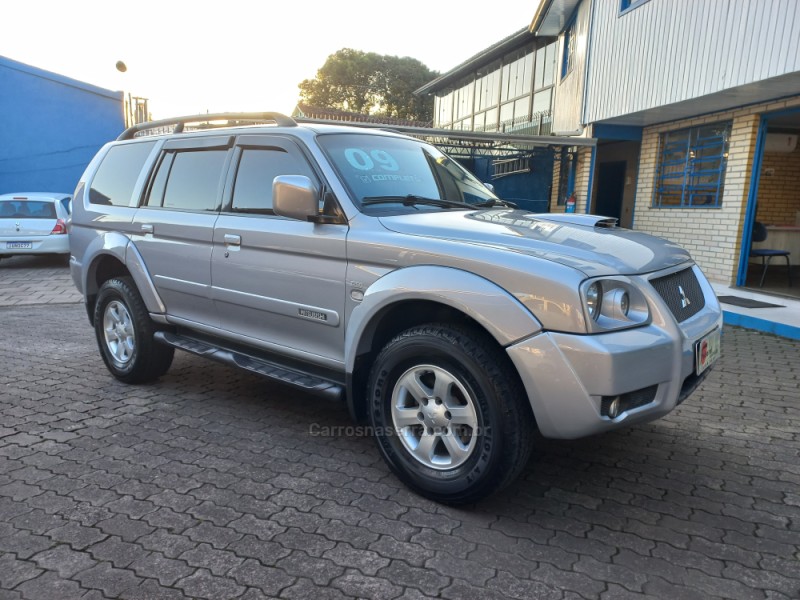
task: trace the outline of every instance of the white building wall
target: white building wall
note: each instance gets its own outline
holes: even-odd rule
[[[582,125],[581,120],[586,69],[589,27],[589,17],[592,3],[588,0],[581,3],[577,9],[575,32],[576,38],[574,64],[573,70],[562,79],[561,75],[564,52],[565,37],[563,33],[558,37],[555,96],[553,106],[553,132],[557,134],[566,134],[580,130]]]
[[[586,108],[586,122],[594,122],[695,98],[800,70],[800,0],[652,0],[620,15],[620,0],[593,0],[591,55],[588,79],[590,92]]]

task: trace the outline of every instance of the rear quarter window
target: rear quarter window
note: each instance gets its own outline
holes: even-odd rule
[[[154,146],[156,142],[140,142],[129,144],[123,144],[112,147],[103,159],[91,183],[89,194],[89,203],[102,205],[125,206],[131,205],[131,200],[135,185],[146,160]]]

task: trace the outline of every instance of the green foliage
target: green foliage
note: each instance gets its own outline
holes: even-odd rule
[[[414,58],[381,55],[345,48],[330,55],[314,79],[307,79],[300,83],[300,102],[313,106],[407,119],[432,121],[433,101],[432,97],[415,97],[412,92],[439,75]]]

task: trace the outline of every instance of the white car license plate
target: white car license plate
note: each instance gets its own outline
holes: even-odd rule
[[[719,359],[721,352],[721,337],[719,328],[711,332],[699,340],[695,345],[696,371],[698,375],[703,372]]]
[[[23,241],[19,242],[6,242],[6,250],[17,249],[32,249],[32,242],[28,241]]]

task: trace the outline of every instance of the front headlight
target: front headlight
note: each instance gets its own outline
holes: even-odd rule
[[[607,314],[613,318],[620,320],[627,319],[630,308],[630,297],[627,291],[621,288],[615,288],[608,293],[607,310]]]
[[[648,323],[650,319],[650,312],[645,296],[631,281],[624,277],[613,277],[586,281],[582,286],[582,296],[584,300],[587,316],[588,329],[590,333],[633,327]]]
[[[586,289],[586,303],[589,316],[596,320],[599,317],[602,304],[602,287],[600,282],[594,282]]]

